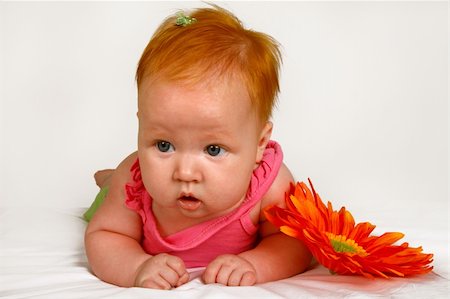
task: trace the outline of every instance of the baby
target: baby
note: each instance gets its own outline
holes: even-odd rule
[[[278,75],[280,56],[276,41],[264,34],[244,29],[238,19],[229,12],[217,6],[196,10],[189,16],[181,14],[166,19],[153,35],[140,60],[137,71],[139,132],[138,137],[138,150],[123,160],[115,170],[96,173],[97,184],[109,190],[104,201],[89,223],[85,237],[86,252],[92,271],[102,280],[120,286],[171,289],[189,281],[188,268],[205,267],[202,278],[205,283],[218,283],[231,286],[246,286],[286,278],[304,271],[311,261],[311,255],[301,242],[281,233],[265,219],[263,209],[271,205],[284,206],[284,195],[293,179],[291,172],[282,162],[283,157],[280,145],[270,140],[273,124],[269,121],[278,89]]]

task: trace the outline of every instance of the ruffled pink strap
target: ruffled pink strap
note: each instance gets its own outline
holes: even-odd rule
[[[142,178],[139,162],[139,159],[136,159],[130,170],[132,177],[132,182],[125,184],[126,198],[125,203],[127,207],[139,213],[144,223],[146,222],[147,216],[145,210],[151,209],[151,203],[148,198],[144,195],[147,192],[143,183]]]
[[[277,142],[273,141],[269,141],[263,154],[263,157],[261,161],[259,166],[254,170],[252,174],[252,178],[250,184],[247,194],[247,200],[252,201],[257,201],[261,199],[264,194],[268,191],[278,174],[278,173],[283,161],[283,154],[282,150],[280,146]]]

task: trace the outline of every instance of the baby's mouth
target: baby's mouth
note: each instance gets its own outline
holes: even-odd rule
[[[192,196],[188,195],[183,195],[178,198],[178,203],[181,208],[186,210],[193,211],[199,208],[201,204],[201,201],[198,199]]]

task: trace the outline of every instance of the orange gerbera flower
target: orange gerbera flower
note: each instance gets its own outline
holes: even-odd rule
[[[330,202],[325,206],[309,180],[312,191],[302,182],[291,184],[290,192],[286,196],[286,210],[276,206],[271,206],[265,210],[265,215],[270,222],[279,227],[282,232],[304,242],[318,262],[337,274],[352,274],[363,275],[371,278],[375,276],[385,277],[392,276],[404,276],[427,273],[434,268],[430,265],[433,255],[422,253],[422,247],[412,248],[405,242],[400,245],[392,245],[405,235],[397,232],[389,232],[379,236],[370,236],[375,226],[367,222],[356,224],[353,217],[343,206],[339,211],[334,211]]]

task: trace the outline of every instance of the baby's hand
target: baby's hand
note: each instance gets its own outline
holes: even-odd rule
[[[139,287],[159,289],[165,289],[167,290],[181,285],[189,281],[189,275],[182,260],[178,257],[167,254],[158,254],[145,261],[138,269],[135,281],[135,286]]]
[[[254,285],[256,282],[256,271],[252,264],[237,255],[227,254],[219,256],[215,259],[207,266],[203,275],[203,279],[205,283],[218,283],[230,286],[245,286]]]

